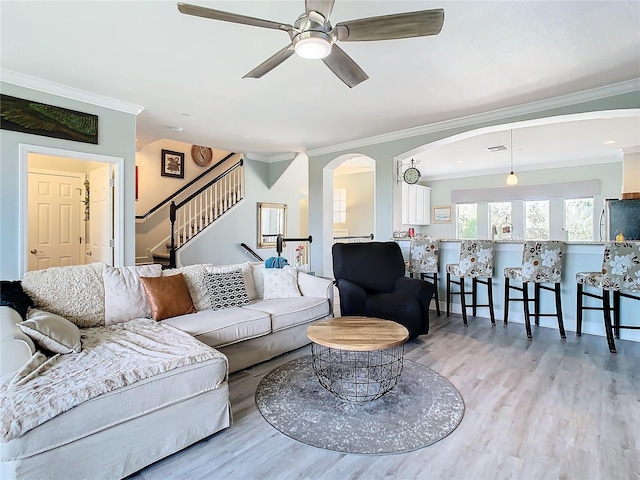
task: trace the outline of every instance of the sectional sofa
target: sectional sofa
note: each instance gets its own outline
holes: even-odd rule
[[[0,365],[2,377],[0,392],[3,412],[0,448],[0,478],[122,478],[232,424],[227,375],[309,343],[305,333],[309,323],[332,315],[332,281],[289,269],[265,269],[261,262],[224,266],[194,265],[163,271],[156,265],[114,268],[101,264],[54,268],[27,273],[20,284],[30,305],[15,306],[11,301],[0,306]]]

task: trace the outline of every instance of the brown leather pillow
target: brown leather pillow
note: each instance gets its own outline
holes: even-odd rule
[[[160,320],[186,314],[195,313],[196,311],[186,281],[182,273],[176,275],[164,277],[139,277],[144,288],[153,319]]]

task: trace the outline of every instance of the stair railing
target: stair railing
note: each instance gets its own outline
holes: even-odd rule
[[[373,233],[363,236],[339,236],[333,238],[334,243],[364,243],[368,242],[373,241],[374,237]]]
[[[193,238],[205,228],[224,214],[237,203],[244,198],[244,187],[245,181],[244,177],[243,158],[198,190],[177,204],[173,200],[170,205],[169,219],[171,224],[170,239],[169,262],[173,269],[176,265],[176,251]]]

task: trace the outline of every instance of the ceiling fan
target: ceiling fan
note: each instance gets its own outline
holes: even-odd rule
[[[352,88],[370,77],[335,43],[339,41],[366,41],[385,40],[437,35],[441,30],[444,20],[444,9],[436,9],[387,15],[342,22],[332,26],[329,20],[335,0],[305,0],[305,13],[299,16],[293,25],[241,15],[185,3],[177,3],[178,10],[184,14],[229,22],[286,31],[292,42],[248,73],[242,78],[260,78],[290,57],[294,52],[303,58],[320,59],[347,85]]]

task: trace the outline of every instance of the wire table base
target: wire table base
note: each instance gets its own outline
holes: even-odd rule
[[[393,389],[397,384],[403,369],[404,344],[384,350],[362,351],[354,351],[330,348],[312,342],[312,363],[313,369],[321,385],[341,399],[352,402],[364,402],[378,399]]]

